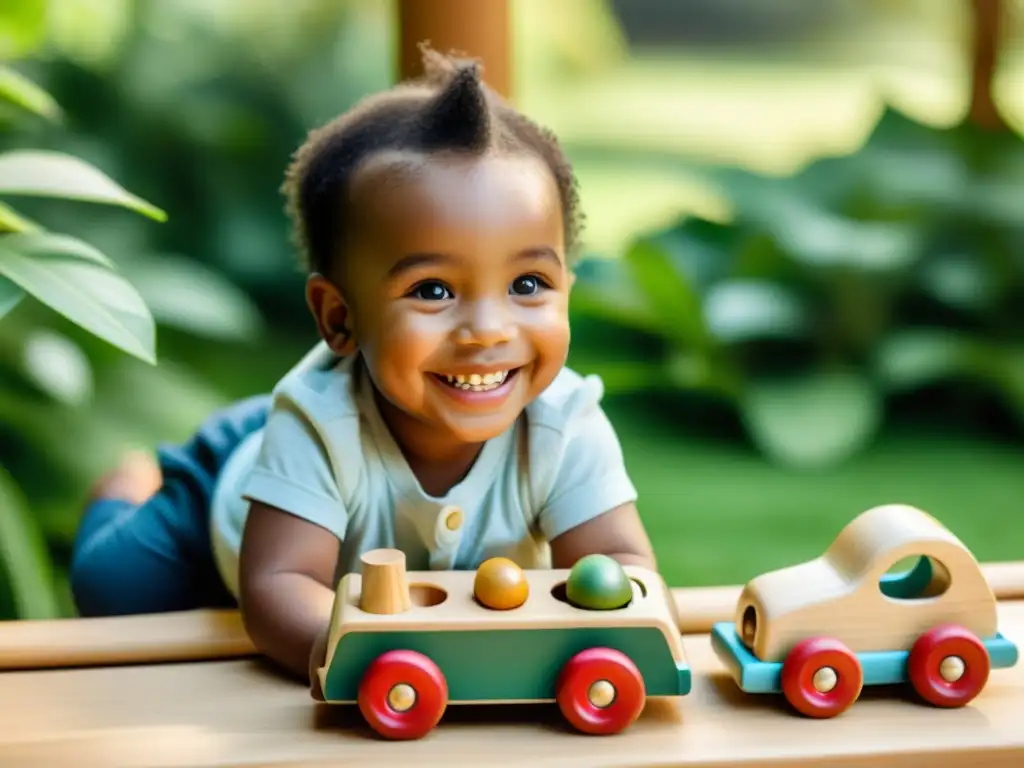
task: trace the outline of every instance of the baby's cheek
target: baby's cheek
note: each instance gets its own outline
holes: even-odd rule
[[[529,317],[523,327],[530,336],[539,357],[554,358],[561,364],[567,352],[570,339],[570,331],[568,317],[563,307],[556,305],[551,305],[538,308],[536,313]]]

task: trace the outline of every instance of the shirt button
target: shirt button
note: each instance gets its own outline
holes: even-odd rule
[[[445,527],[450,531],[456,531],[461,527],[463,520],[463,513],[458,507],[447,507],[443,510]]]

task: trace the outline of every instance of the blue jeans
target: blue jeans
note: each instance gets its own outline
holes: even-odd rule
[[[78,611],[81,616],[109,616],[235,606],[235,601],[221,579],[213,558],[208,525],[212,496],[219,472],[232,452],[245,437],[264,426],[271,398],[264,395],[238,402],[210,416],[187,442],[179,446],[160,446],[156,454],[164,477],[160,491],[140,506],[123,500],[99,499],[88,506],[75,539],[70,566],[71,591]]]

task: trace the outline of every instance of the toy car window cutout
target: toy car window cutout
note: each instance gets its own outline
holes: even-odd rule
[[[891,599],[907,601],[929,599],[941,596],[949,589],[951,582],[950,570],[933,556],[919,555],[899,560],[880,578],[879,587],[883,595]]]
[[[741,620],[740,633],[740,637],[743,643],[749,648],[753,648],[755,643],[758,622],[756,606],[748,605],[744,610]]]

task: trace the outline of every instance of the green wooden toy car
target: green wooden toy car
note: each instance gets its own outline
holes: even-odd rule
[[[390,739],[420,739],[437,725],[449,704],[487,704],[555,701],[571,726],[586,734],[613,734],[628,728],[641,712],[648,697],[682,697],[691,691],[691,671],[685,657],[673,599],[661,577],[653,572],[591,557],[571,570],[523,570],[501,558],[486,562],[476,571],[405,572],[402,552],[378,549],[363,556],[362,573],[345,575],[338,587],[324,665],[318,672],[324,702],[357,703],[366,721],[379,734]],[[591,595],[597,608],[582,607],[568,599],[566,584],[579,595]],[[631,587],[623,602],[621,588],[623,574]],[[609,607],[609,596],[619,594],[619,604]]]

